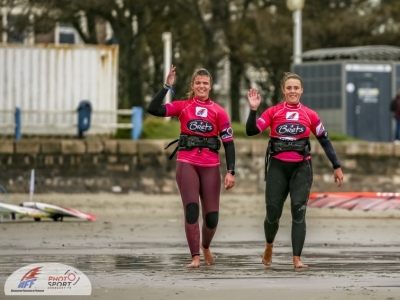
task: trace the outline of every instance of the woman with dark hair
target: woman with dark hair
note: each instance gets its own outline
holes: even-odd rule
[[[176,67],[172,65],[163,88],[158,92],[149,104],[148,112],[153,115],[163,117],[176,116],[180,122],[180,138],[172,143],[178,142],[178,145],[172,156],[178,151],[176,170],[176,181],[180,191],[184,210],[186,236],[192,257],[192,262],[186,266],[193,269],[200,266],[200,247],[204,256],[204,262],[208,265],[214,264],[215,260],[210,250],[210,245],[217,228],[219,213],[219,205],[221,186],[220,164],[218,151],[221,143],[218,137],[222,140],[225,150],[227,169],[224,181],[225,189],[231,189],[235,183],[235,149],[233,139],[233,133],[228,115],[222,107],[209,98],[209,94],[212,87],[212,77],[206,69],[198,69],[193,73],[187,100],[173,101],[164,105],[163,100],[168,91],[172,89],[176,74]],[[200,201],[202,214],[201,244],[200,241],[200,231],[198,219],[200,212]]]
[[[266,217],[264,221],[264,229],[266,241],[266,247],[261,261],[268,267],[272,262],[273,243],[279,228],[279,223],[282,213],[284,203],[289,193],[291,198],[293,263],[295,268],[304,268],[308,266],[303,264],[300,259],[306,235],[306,224],[305,219],[307,203],[313,179],[313,174],[311,162],[309,137],[311,133],[315,135],[331,163],[334,171],[334,180],[340,187],[344,181],[340,163],[326,131],[317,113],[299,102],[303,92],[302,79],[295,73],[285,73],[281,83],[284,101],[265,110],[257,120],[256,112],[261,102],[261,97],[256,89],[250,89],[248,93],[248,100],[250,107],[250,111],[246,125],[246,132],[249,137],[260,133],[270,127],[270,138],[267,150],[265,171],[266,189],[265,195],[266,209]]]

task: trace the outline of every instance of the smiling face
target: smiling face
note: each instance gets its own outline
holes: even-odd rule
[[[197,77],[196,75],[191,85],[191,87],[193,91],[195,97],[201,100],[207,100],[209,97],[209,93],[211,89],[211,80],[209,76],[203,75],[198,75]]]
[[[298,104],[300,100],[301,95],[303,92],[303,88],[300,79],[290,78],[284,82],[284,86],[282,90],[285,100],[288,104],[293,105]]]

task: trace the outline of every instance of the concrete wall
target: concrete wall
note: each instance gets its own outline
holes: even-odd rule
[[[171,161],[167,158],[173,149],[163,150],[170,141],[150,140],[89,140],[0,140],[0,184],[6,187],[9,193],[18,192],[29,192],[30,169],[36,169],[35,193],[61,192],[65,193],[121,191],[123,193],[136,192],[170,194],[178,193],[175,181],[175,159]],[[335,149],[342,163],[345,176],[345,185],[339,190],[333,182],[333,170],[321,147],[317,142],[312,142],[312,157],[314,172],[313,192],[336,191],[357,191],[400,192],[400,145],[390,143],[334,142]],[[264,158],[267,141],[250,139],[235,140],[236,150],[236,186],[231,190],[223,193],[251,194],[264,192]],[[221,150],[221,171],[225,172],[225,156]]]

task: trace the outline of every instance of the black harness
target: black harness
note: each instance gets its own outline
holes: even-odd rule
[[[221,146],[221,143],[218,137],[211,137],[193,136],[189,135],[181,134],[179,138],[169,143],[164,149],[166,149],[172,145],[178,143],[177,147],[175,149],[169,157],[169,159],[172,159],[178,150],[182,150],[186,151],[191,150],[195,148],[199,148],[198,151],[199,153],[203,148],[207,148],[211,151],[218,153]]]
[[[287,151],[295,151],[302,155],[303,155],[303,162],[310,154],[311,150],[311,146],[309,138],[305,138],[296,140],[283,140],[275,138],[271,138],[268,143],[268,146],[266,151],[265,164],[265,180],[267,175],[269,162],[270,162],[270,158],[274,156],[279,153]]]

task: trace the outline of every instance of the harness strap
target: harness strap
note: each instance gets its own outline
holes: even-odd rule
[[[307,138],[291,141],[282,140],[274,138],[271,138],[268,143],[265,159],[265,176],[264,181],[266,181],[267,174],[270,161],[271,157],[281,152],[290,151],[295,151],[301,154],[303,154],[303,158],[302,162],[306,160],[306,158],[310,155],[311,149],[311,145],[308,137]],[[297,174],[297,169],[295,175]]]
[[[218,153],[219,148],[220,150],[221,143],[218,137],[205,137],[185,135],[181,134],[179,139],[176,139],[169,143],[164,149],[166,149],[172,145],[178,142],[178,144],[174,150],[169,157],[171,160],[178,150],[191,150],[197,147],[199,148],[198,152],[200,152],[203,148],[207,148],[211,151]]]
[[[272,144],[271,140],[269,140],[266,152],[265,159],[265,168],[264,177],[264,181],[266,181],[268,170],[269,165],[271,157],[271,144]]]
[[[180,140],[178,139],[176,139],[172,141],[163,149],[167,149],[168,148],[175,143],[176,143]]]
[[[294,151],[298,152],[302,154],[307,151],[307,145],[309,149],[310,147],[309,138],[304,139],[294,140],[281,140],[272,138],[271,140],[272,144],[272,149],[271,149],[273,153],[278,153],[286,151]]]

